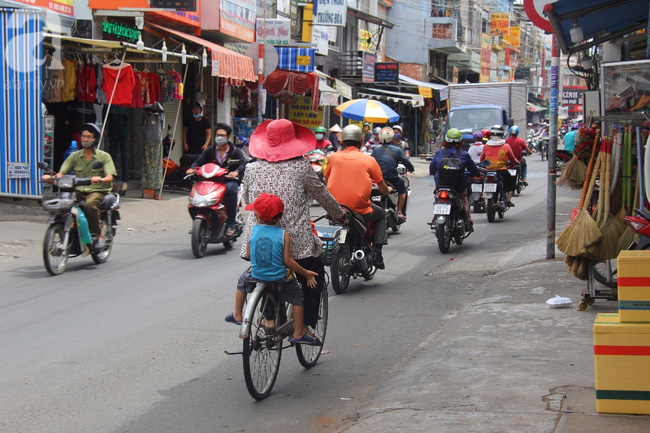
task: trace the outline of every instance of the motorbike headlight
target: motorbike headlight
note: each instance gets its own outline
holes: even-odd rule
[[[216,194],[211,194],[203,196],[199,194],[189,198],[190,204],[197,207],[207,207],[214,206],[217,202]]]

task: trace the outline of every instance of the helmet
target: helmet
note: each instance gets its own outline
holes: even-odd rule
[[[403,132],[402,127],[398,125],[395,125],[391,128],[395,131]]]
[[[482,136],[483,134],[483,139],[489,139],[490,137],[490,130],[488,129],[483,129],[482,131],[481,129]]]
[[[516,136],[519,134],[520,130],[521,129],[517,126],[515,125],[510,128],[510,134]]]
[[[445,140],[448,143],[460,143],[462,140],[462,134],[459,129],[455,128],[452,128],[447,131],[446,135]]]
[[[86,123],[82,125],[80,132],[87,131],[92,133],[95,137],[95,139],[99,139],[101,132],[98,126],[93,123]]]
[[[316,128],[315,131],[315,132],[319,133],[317,132],[325,133],[327,132],[325,128],[321,126],[320,126]]]
[[[477,131],[473,133],[473,140],[476,142],[482,141],[483,137],[483,133],[481,131]]]
[[[375,127],[373,130],[373,134],[379,134],[381,132],[381,128],[379,127]]]
[[[529,128],[533,126],[532,123],[528,123],[527,125]]]
[[[490,135],[502,138],[504,137],[505,133],[504,129],[502,125],[494,125],[490,130]]]
[[[394,136],[394,132],[393,128],[389,127],[382,127],[379,134],[379,139],[380,143],[392,143],[393,141]]]
[[[351,141],[360,142],[363,138],[363,133],[361,129],[357,126],[352,124],[344,127],[342,131],[341,140],[344,141]]]

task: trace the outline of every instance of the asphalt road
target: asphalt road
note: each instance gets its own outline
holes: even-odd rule
[[[70,260],[66,273],[54,279],[47,274],[38,255],[0,265],[0,386],[2,390],[0,432],[218,432],[335,431],[337,426],[389,379],[389,371],[411,358],[416,347],[438,332],[461,307],[486,296],[486,288],[462,292],[438,285],[433,275],[441,270],[454,274],[454,260],[477,264],[477,269],[497,269],[502,263],[526,259],[520,247],[545,232],[546,181],[544,164],[533,157],[529,164],[529,186],[502,219],[489,225],[485,214],[474,214],[476,231],[460,247],[453,244],[449,254],[441,255],[426,222],[431,221],[433,180],[428,177],[413,178],[408,221],[399,233],[391,235],[385,253],[387,268],[370,281],[352,280],[348,293],[337,296],[330,292],[330,319],[324,354],[315,368],[304,371],[292,350],[284,350],[280,373],[271,397],[256,403],[246,392],[240,356],[226,356],[223,350],[240,351],[238,328],[222,321],[233,308],[236,279],[247,265],[239,257],[240,242],[229,252],[220,245],[210,245],[207,257],[197,260],[192,256],[186,224],[176,222],[170,230],[133,236],[120,233],[109,262],[98,267],[88,258]]]

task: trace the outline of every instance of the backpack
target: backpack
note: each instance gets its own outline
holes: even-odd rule
[[[451,188],[458,192],[464,191],[466,187],[465,168],[464,164],[460,159],[460,154],[450,156],[448,150],[449,149],[442,149],[443,157],[440,162],[438,173],[438,180],[439,186],[446,186]]]

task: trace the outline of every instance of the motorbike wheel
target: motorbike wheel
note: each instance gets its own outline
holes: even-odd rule
[[[445,254],[449,251],[451,240],[451,232],[450,221],[448,218],[443,224],[438,223],[437,225],[436,232],[437,236],[439,249],[441,253]]]
[[[206,252],[207,247],[208,233],[208,229],[206,221],[201,218],[197,218],[193,220],[192,233],[191,244],[193,253],[196,258],[200,258],[204,256]]]
[[[114,227],[108,227],[105,221],[103,221],[101,231],[102,229],[102,234],[105,240],[105,246],[103,250],[98,252],[94,251],[93,247],[91,255],[93,260],[96,264],[100,264],[105,263],[108,259],[111,253],[112,248],[113,236],[116,231]]]
[[[351,266],[350,259],[351,259],[348,244],[346,243],[341,245],[335,257],[330,266],[331,279],[333,290],[338,294],[342,294],[346,292],[349,284],[350,278],[349,274]]]
[[[487,204],[486,202],[487,208],[486,210],[488,222],[492,223],[495,219],[496,208],[494,201],[494,197],[492,198],[487,200]]]
[[[63,245],[63,241],[65,234],[62,224],[53,224],[47,228],[43,244],[43,258],[46,269],[50,274],[54,276],[62,274],[65,270],[67,266],[68,256],[67,248]]]
[[[481,202],[474,202],[473,205],[473,211],[474,213],[478,213],[482,212],[482,207],[480,203]]]

